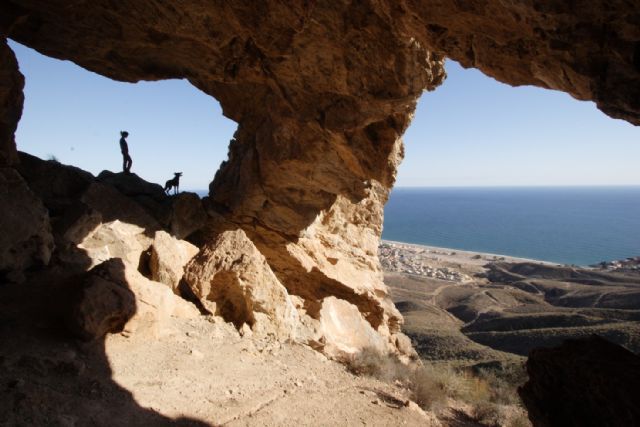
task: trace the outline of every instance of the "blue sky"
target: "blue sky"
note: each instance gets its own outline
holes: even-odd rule
[[[397,186],[640,185],[640,129],[622,121],[609,118],[595,108],[594,103],[576,101],[567,94],[530,87],[515,88],[499,83],[475,70],[465,70],[450,60],[447,64],[448,79],[435,92],[425,93],[420,100],[413,123],[405,135],[406,155],[398,174]],[[237,125],[223,116],[217,101],[194,88],[186,81],[143,82],[136,84],[116,82],[87,71],[67,61],[55,60],[12,42],[22,71],[26,79],[24,112],[16,136],[19,149],[44,158],[54,156],[63,163],[72,164],[96,174],[104,169],[121,170],[121,158],[118,145],[120,129],[129,131],[129,145],[133,163],[132,171],[150,181],[161,183],[172,177],[174,171],[182,171],[181,188],[186,189],[206,189],[221,161],[226,158],[228,144]]]

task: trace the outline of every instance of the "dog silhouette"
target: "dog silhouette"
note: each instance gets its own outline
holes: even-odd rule
[[[173,193],[174,195],[179,193],[179,180],[182,175],[182,172],[175,172],[174,174],[174,178],[171,179],[167,181],[165,185],[164,190],[166,194],[169,194],[170,189],[173,187],[174,191]]]

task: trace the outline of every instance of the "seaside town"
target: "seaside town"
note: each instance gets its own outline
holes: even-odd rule
[[[473,280],[472,277],[448,266],[438,266],[437,264],[457,255],[457,252],[448,251],[405,244],[388,242],[382,242],[379,247],[379,257],[384,270],[388,272],[404,273],[409,274],[457,282],[469,282]],[[460,267],[460,265],[454,265],[453,267]]]
[[[391,273],[400,273],[462,283],[472,282],[475,274],[481,271],[483,266],[491,262],[501,261],[514,262],[532,262],[550,265],[559,265],[549,262],[475,252],[465,251],[388,241],[382,241],[379,246],[378,255],[384,270]],[[603,261],[585,268],[623,273],[635,273],[640,272],[640,256],[617,260]]]
[[[603,269],[608,271],[625,272],[640,271],[640,255],[635,257],[630,257],[622,260],[606,261],[597,264],[592,267]]]

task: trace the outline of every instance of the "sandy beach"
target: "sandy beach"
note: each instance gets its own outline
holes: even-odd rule
[[[379,257],[386,272],[402,273],[460,282],[469,282],[473,280],[473,276],[484,271],[483,266],[490,262],[500,261],[513,263],[522,262],[529,262],[547,265],[560,265],[554,263],[543,261],[497,254],[453,249],[401,242],[386,240],[382,240],[379,246]]]

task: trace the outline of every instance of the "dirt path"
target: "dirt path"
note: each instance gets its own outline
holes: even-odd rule
[[[132,393],[137,404],[171,418],[184,417],[200,420],[212,425],[242,426],[247,425],[276,425],[280,426],[327,425],[440,425],[432,414],[426,414],[413,404],[408,405],[406,392],[394,386],[368,378],[356,377],[347,372],[343,366],[327,360],[317,352],[302,346],[264,342],[240,337],[232,328],[220,322],[212,324],[204,318],[186,321],[176,321],[172,335],[153,342],[134,337],[128,338],[121,335],[112,335],[107,339],[106,350],[115,382]]]
[[[45,425],[71,427],[98,426],[307,426],[401,425],[420,426],[442,425],[432,413],[426,413],[409,400],[406,389],[369,378],[353,376],[343,365],[331,361],[308,347],[240,336],[234,327],[220,318],[203,316],[192,319],[173,319],[159,338],[138,330],[131,335],[111,334],[104,339],[88,343],[73,341],[55,315],[46,311],[53,299],[38,289],[15,286],[0,289],[0,379],[4,394],[0,402],[0,426]]]

